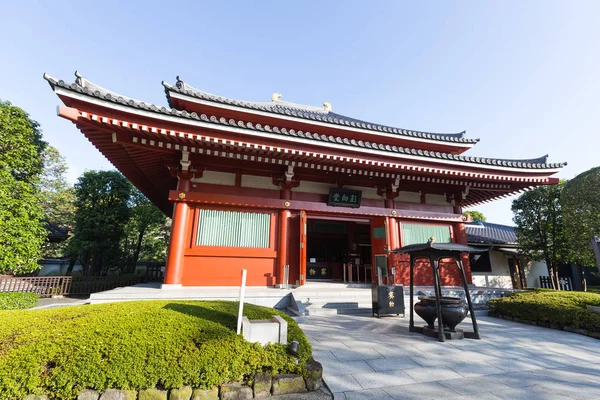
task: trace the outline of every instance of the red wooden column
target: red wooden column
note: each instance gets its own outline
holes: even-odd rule
[[[390,185],[384,186],[382,185],[377,187],[377,193],[384,198],[384,207],[387,208],[391,209],[395,208],[394,200],[399,196],[399,192],[397,190],[393,190]]]
[[[177,201],[174,207],[169,249],[165,271],[165,276],[162,288],[175,287],[180,287],[182,284],[182,278],[184,255],[186,246],[190,215],[190,207],[185,201],[185,193],[189,191],[191,186],[191,177],[187,174],[178,174],[179,181],[176,189],[181,192],[184,196],[181,201]]]
[[[467,241],[466,230],[463,222],[454,224],[453,229],[454,237],[455,242],[460,244],[467,245]],[[462,260],[463,265],[467,279],[467,283],[472,284],[472,276],[470,263],[468,255],[463,255]]]
[[[389,231],[390,237],[389,250],[394,250],[400,248],[400,243],[399,224],[397,219],[393,217],[389,217],[388,221],[389,225]],[[390,269],[395,267],[396,271],[395,277],[396,281],[395,283],[400,283],[401,272],[399,266],[398,260],[399,254],[389,254],[389,259]]]
[[[279,214],[278,244],[277,269],[277,284],[282,285],[290,282],[284,282],[284,266],[286,265],[288,257],[287,256],[288,251],[287,247],[288,227],[288,223],[290,216],[290,210],[281,210]]]

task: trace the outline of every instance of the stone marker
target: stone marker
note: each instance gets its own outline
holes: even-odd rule
[[[259,373],[255,375],[254,380],[253,386],[254,398],[266,398],[270,397],[270,394],[272,378],[270,374],[264,373]]]
[[[221,400],[249,400],[253,398],[253,394],[252,389],[248,386],[244,384],[240,383],[232,383],[230,384],[225,384],[221,385]]]
[[[169,400],[190,400],[192,395],[192,390],[191,386],[183,386],[182,388],[176,389],[172,389],[169,394]]]
[[[91,390],[84,390],[77,395],[77,400],[98,400],[100,395],[97,391]]]
[[[101,395],[100,400],[137,400],[137,392],[132,390],[124,390],[108,389]]]
[[[293,374],[283,374],[279,375],[275,375],[273,378],[272,387],[272,395],[277,395],[297,393],[305,392],[306,388],[304,380],[301,376]]]
[[[139,390],[139,395],[138,400],[167,400],[167,391],[165,390],[160,390],[155,388],[152,388],[148,389],[143,389]]]
[[[219,400],[219,389],[218,387],[214,387],[210,389],[193,389],[192,394],[191,400]]]
[[[314,360],[306,363],[307,378],[306,381],[306,387],[309,391],[313,391],[319,389],[322,384],[323,369],[322,364]]]

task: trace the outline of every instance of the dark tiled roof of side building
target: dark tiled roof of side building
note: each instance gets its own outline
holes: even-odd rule
[[[513,227],[511,226],[482,222],[471,222],[465,224],[468,244],[475,244],[479,243],[484,244],[497,244],[506,245],[510,244],[512,245],[517,243],[516,235]]]
[[[177,81],[174,86],[163,81],[169,104],[172,107],[169,91],[187,95],[204,100],[234,106],[282,115],[321,122],[394,134],[401,136],[414,137],[424,139],[470,144],[478,143],[479,139],[464,138],[465,131],[457,133],[433,133],[403,129],[369,122],[335,113],[324,108],[308,106],[281,101],[263,102],[242,101],[212,94],[195,88],[184,82],[177,77]]]
[[[130,98],[108,90],[84,79],[80,74],[76,72],[76,82],[68,83],[62,80],[58,80],[46,74],[43,76],[53,88],[57,86],[64,89],[117,104],[137,109],[218,125],[251,130],[285,136],[292,136],[310,140],[332,143],[393,153],[432,159],[438,159],[483,165],[537,170],[542,169],[556,169],[564,167],[567,163],[547,163],[547,155],[537,158],[516,160],[466,156],[460,155],[387,145],[315,133],[299,131],[273,126],[257,124],[212,116],[163,107]]]
[[[45,221],[44,227],[48,232],[47,237],[48,241],[53,242],[60,242],[68,239],[69,235],[69,228],[59,226],[55,223],[50,221]]]

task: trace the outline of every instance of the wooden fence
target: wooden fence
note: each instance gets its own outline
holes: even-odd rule
[[[53,276],[51,277],[22,277],[0,278],[0,292],[32,292],[37,294],[41,297],[50,297],[54,295],[63,295],[69,293],[72,277],[70,276]]]
[[[565,277],[567,278],[559,278],[559,285],[561,290],[569,291],[573,291],[573,287],[570,277]],[[540,286],[542,288],[552,288],[552,283],[549,276],[539,276]]]
[[[0,292],[32,292],[37,294],[41,297],[47,297],[63,295],[85,295],[93,293],[141,283],[149,281],[145,275],[135,275],[98,276],[84,277],[60,276],[44,277],[20,277],[0,278]]]

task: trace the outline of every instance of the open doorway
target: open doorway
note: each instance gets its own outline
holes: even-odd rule
[[[371,239],[369,222],[330,220],[308,217],[306,231],[306,280],[311,281],[352,282],[371,282]]]

